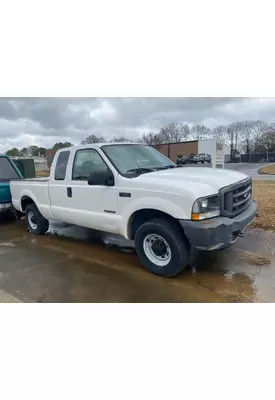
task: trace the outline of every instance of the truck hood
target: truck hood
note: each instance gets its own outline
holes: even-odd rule
[[[152,186],[160,185],[164,185],[170,189],[174,186],[179,189],[182,188],[205,192],[205,194],[213,194],[218,192],[222,188],[245,179],[249,177],[247,175],[239,172],[225,169],[216,169],[204,167],[184,167],[180,168],[176,168],[148,173],[141,175],[136,179],[141,183],[148,183]]]

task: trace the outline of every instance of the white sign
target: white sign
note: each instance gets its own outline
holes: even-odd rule
[[[213,151],[212,164],[212,168],[216,168],[223,169],[224,167],[224,143],[222,139],[216,138],[213,141],[214,146]]]

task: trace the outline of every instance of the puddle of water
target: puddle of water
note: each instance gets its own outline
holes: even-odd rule
[[[11,294],[2,289],[0,289],[0,303],[20,303],[21,301],[17,298]]]
[[[15,247],[15,245],[13,243],[9,242],[2,242],[4,243],[0,243],[0,246],[7,247]]]
[[[18,221],[8,229],[5,225],[5,234],[1,229],[0,238],[5,243],[17,241],[36,247],[38,254],[41,248],[49,253],[60,253],[68,262],[68,270],[62,270],[62,274],[68,274],[73,269],[74,280],[81,282],[73,292],[75,301],[77,301],[77,293],[84,289],[86,279],[89,283],[89,291],[94,287],[105,295],[107,286],[111,301],[115,299],[134,298],[144,301],[144,297],[131,293],[126,296],[130,288],[136,287],[137,293],[148,293],[148,301],[180,301],[211,302],[218,301],[241,302],[275,301],[275,262],[274,258],[275,236],[273,232],[264,232],[257,230],[251,230],[245,238],[241,239],[229,249],[219,252],[202,252],[191,267],[186,268],[180,276],[170,279],[163,278],[152,275],[143,268],[134,252],[133,243],[119,237],[83,228],[56,223],[52,223],[48,235],[40,237],[26,234],[25,221]],[[46,301],[38,292],[37,298],[41,302]],[[122,294],[113,294],[118,289]]]

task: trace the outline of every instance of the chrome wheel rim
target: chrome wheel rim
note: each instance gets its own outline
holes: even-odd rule
[[[35,230],[37,229],[37,220],[33,211],[29,211],[28,216],[28,221],[31,228]]]
[[[171,254],[171,249],[169,245],[165,239],[161,236],[157,234],[149,234],[144,238],[143,245],[144,252],[147,258],[154,264],[160,267],[162,267],[168,265],[171,260],[172,255]]]

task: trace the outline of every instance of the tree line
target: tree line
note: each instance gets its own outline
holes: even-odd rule
[[[191,126],[186,124],[174,123],[168,125],[160,129],[158,133],[151,132],[147,133],[142,136],[142,141],[150,145],[157,145],[169,143],[173,143],[185,141],[209,139],[215,137],[222,139],[231,148],[231,153],[240,152],[248,154],[251,153],[264,152],[268,150],[270,152],[275,152],[275,123],[269,123],[259,120],[245,120],[243,121],[237,121],[227,125],[220,125],[212,129],[204,125],[195,124]]]
[[[36,157],[40,156],[42,157],[46,157],[47,151],[50,150],[59,150],[59,149],[68,147],[73,146],[73,144],[69,142],[58,142],[50,149],[48,149],[44,147],[39,147],[35,145],[27,147],[21,148],[23,149],[13,148],[11,149],[6,152],[7,155],[11,157]]]
[[[212,129],[202,124],[195,124],[191,125],[178,123],[172,123],[163,127],[157,132],[152,132],[144,133],[141,137],[134,140],[126,136],[114,137],[108,140],[102,136],[98,136],[93,134],[82,140],[81,144],[86,144],[110,142],[136,142],[145,143],[149,145],[158,145],[186,141],[207,139],[217,137],[224,140],[231,150],[231,154],[238,152],[247,153],[261,153],[266,151],[275,152],[275,123],[269,123],[259,120],[245,120],[236,122],[226,125],[220,125]],[[43,147],[33,146],[29,146],[22,149],[15,148],[8,150],[6,154],[10,156],[46,156],[47,149]],[[59,149],[72,146],[71,142],[58,142],[49,150],[59,150]]]

